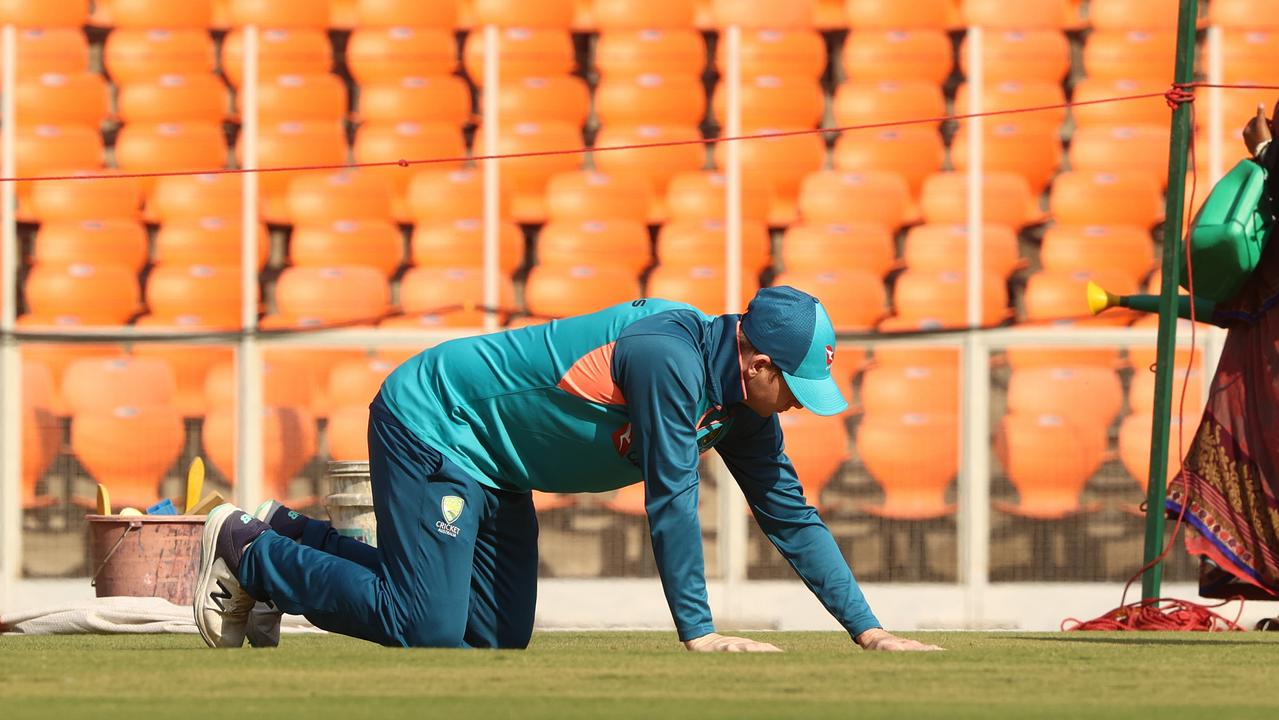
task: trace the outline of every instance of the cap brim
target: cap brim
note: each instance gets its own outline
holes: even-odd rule
[[[832,416],[844,412],[849,406],[834,378],[829,376],[823,379],[805,379],[782,372],[789,388],[796,399],[804,408],[822,416]]]

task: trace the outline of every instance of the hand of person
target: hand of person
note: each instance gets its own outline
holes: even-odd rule
[[[1254,157],[1258,155],[1265,144],[1272,140],[1272,132],[1271,123],[1267,118],[1264,104],[1258,104],[1256,116],[1251,118],[1243,130],[1243,139],[1249,153]]]
[[[897,651],[942,651],[941,647],[895,636],[879,627],[862,632],[856,639],[857,644],[866,650]]]
[[[724,636],[717,633],[708,634],[683,643],[687,650],[697,652],[783,652],[778,648],[771,644],[740,637]]]

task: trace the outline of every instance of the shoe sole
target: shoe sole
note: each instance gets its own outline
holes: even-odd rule
[[[214,565],[217,561],[215,554],[217,537],[227,519],[237,512],[237,508],[229,503],[213,509],[206,518],[205,528],[202,534],[200,564],[200,575],[196,585],[193,608],[196,624],[204,641],[211,649],[220,647],[212,638],[203,619],[204,611],[207,606]]]

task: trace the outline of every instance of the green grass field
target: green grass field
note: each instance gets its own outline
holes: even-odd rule
[[[788,651],[780,655],[697,655],[680,650],[672,633],[539,633],[524,652],[396,650],[335,636],[285,637],[279,649],[212,652],[195,636],[118,636],[0,637],[0,718],[22,718],[283,717],[348,718],[700,718],[1076,718],[1276,718],[1279,708],[1273,689],[1279,660],[1279,637],[1264,634],[914,633],[909,636],[947,646],[945,653],[909,654],[866,653],[838,633],[757,633]]]

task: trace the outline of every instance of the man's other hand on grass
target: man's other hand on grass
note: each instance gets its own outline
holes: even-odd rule
[[[856,643],[866,650],[895,651],[939,651],[944,649],[938,646],[922,643],[918,641],[895,636],[881,628],[874,628],[857,635]]]
[[[783,652],[778,648],[770,643],[760,642],[745,638],[721,635],[717,633],[709,633],[709,634],[683,642],[687,650],[697,652]]]

